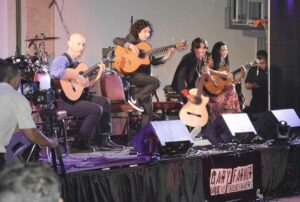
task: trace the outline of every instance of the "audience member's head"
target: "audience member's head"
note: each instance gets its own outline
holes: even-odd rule
[[[14,64],[6,62],[7,61],[0,60],[0,82],[5,82],[9,84],[15,88],[16,90],[18,87],[20,82],[21,76],[20,78],[20,73],[18,67]]]
[[[56,174],[51,167],[40,163],[29,163],[27,164],[17,164],[9,166],[3,169],[0,174],[0,202],[16,201],[17,202],[58,202],[58,201],[62,202],[61,195],[61,187],[60,182]]]

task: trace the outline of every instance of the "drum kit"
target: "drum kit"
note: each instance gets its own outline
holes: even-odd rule
[[[44,33],[40,33],[33,38],[25,40],[28,44],[28,50],[33,48],[34,55],[17,55],[6,58],[7,61],[12,63],[16,65],[19,69],[21,74],[21,82],[19,92],[30,100],[35,90],[40,90],[49,89],[51,86],[51,78],[49,72],[49,67],[48,54],[46,51],[45,41],[59,39],[59,37],[46,37]]]

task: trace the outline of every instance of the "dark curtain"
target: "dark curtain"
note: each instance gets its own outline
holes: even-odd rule
[[[300,145],[275,145],[275,146],[261,151],[262,169],[262,185],[263,189],[262,190],[264,195],[271,197],[276,197],[280,196],[291,195],[297,192],[299,192],[300,188],[300,163],[299,159],[300,153]]]
[[[300,84],[299,80],[300,72],[300,33],[300,1],[292,0],[271,0],[270,21],[270,60],[271,62],[270,67],[271,109],[277,109],[294,108],[298,115],[300,114]]]
[[[88,171],[77,173],[69,173],[69,191],[65,190],[66,186],[63,183],[64,193],[64,198],[66,201],[79,202],[98,202],[102,201],[131,202],[154,202],[152,201],[172,202],[181,201],[179,202],[192,201],[199,202],[204,201],[203,183],[202,176],[202,165],[200,157],[196,158],[182,158],[174,160],[162,161],[161,162],[148,165],[143,165],[135,167],[104,171]]]

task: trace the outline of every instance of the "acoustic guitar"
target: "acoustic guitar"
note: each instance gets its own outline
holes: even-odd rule
[[[200,97],[200,102],[195,104],[192,103],[188,101],[182,108],[179,113],[179,116],[182,121],[187,125],[193,127],[202,127],[207,124],[208,120],[208,113],[206,108],[207,102],[208,104],[209,99],[208,97],[203,95],[202,93],[205,79],[205,76],[200,76],[202,77],[198,77],[195,83],[195,84],[197,88],[190,89],[189,92],[190,94],[195,96]]]
[[[212,94],[216,95],[220,94],[223,90],[225,86],[233,82],[233,80],[232,79],[228,79],[224,77],[217,75],[218,74],[210,74],[210,78],[205,81],[204,84],[206,90]],[[248,64],[243,65],[239,68],[231,72],[230,73],[234,75],[241,71],[243,67],[247,70],[248,69],[252,66],[258,66],[258,61],[256,60],[253,61]],[[223,72],[221,71],[229,72],[229,67],[226,65],[222,66],[217,70],[214,70],[210,69],[210,72],[212,73]]]
[[[170,48],[183,49],[187,47],[187,41],[180,41],[175,44],[170,45],[153,49],[152,48],[150,44],[145,42],[141,42],[136,45],[141,53],[137,57],[131,49],[122,47],[122,46],[117,45],[115,49],[115,58],[113,64],[113,68],[117,70],[119,72],[126,74],[131,73],[135,71],[142,65],[146,65],[150,64],[150,55],[160,54],[167,51]]]
[[[209,79],[207,79],[204,83],[205,88],[212,94],[216,94],[214,95],[220,94],[223,90],[225,86],[231,83],[232,83],[232,79],[228,79],[224,77],[220,76],[216,74],[212,74],[212,73],[216,73],[226,71],[224,72],[229,72],[229,70],[228,66],[224,65],[226,66],[221,66],[218,70],[214,70],[210,69],[211,74],[210,75]]]
[[[60,87],[62,90],[67,99],[71,101],[76,101],[82,96],[83,92],[86,87],[85,87],[80,84],[76,83],[76,81],[74,80],[66,80],[60,79],[59,82]],[[98,63],[89,68],[85,63],[79,63],[74,69],[70,69],[70,71],[74,71],[76,74],[80,74],[86,78],[92,78],[96,76],[97,76],[99,70]],[[107,65],[112,59],[114,55],[113,51],[111,51],[111,52],[107,54],[107,56],[102,62]]]

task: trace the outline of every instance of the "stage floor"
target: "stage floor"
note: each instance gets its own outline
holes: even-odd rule
[[[138,165],[147,163],[148,161],[144,158],[138,157],[136,154],[134,155],[129,154],[129,148],[122,151],[107,151],[85,152],[81,152],[71,153],[67,156],[63,154],[63,160],[65,168],[67,173],[71,173],[90,170],[105,170],[121,168],[126,167],[133,167]],[[43,155],[39,160],[46,162],[50,162],[47,156]],[[59,161],[58,164],[59,167]]]
[[[113,151],[104,151],[76,153],[71,153],[67,156],[63,157],[64,164],[68,177],[66,181],[62,176],[64,198],[68,201],[170,201],[210,201],[224,201],[240,199],[240,201],[249,201],[256,199],[258,189],[267,201],[298,201],[299,197],[280,198],[280,196],[294,195],[300,188],[300,162],[297,160],[300,155],[300,144],[271,145],[267,144],[251,144],[247,145],[227,144],[218,147],[214,146],[199,146],[191,148],[187,154],[171,156],[162,156],[155,158],[151,158],[143,156],[131,155],[129,148],[121,152]],[[234,182],[241,185],[235,186],[231,183],[224,184],[216,182],[212,183],[214,173],[242,171],[242,170],[251,168],[250,178]],[[238,186],[244,186],[245,190],[236,191]],[[42,158],[43,161],[48,161],[48,158]],[[233,192],[228,192],[229,188]]]

